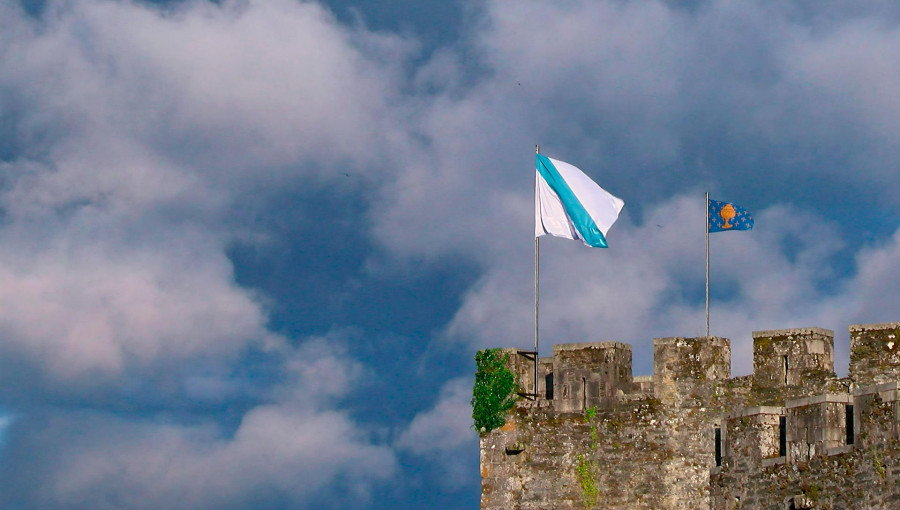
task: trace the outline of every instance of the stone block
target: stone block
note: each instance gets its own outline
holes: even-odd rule
[[[554,401],[554,408],[561,412],[583,411],[592,407],[611,408],[618,398],[633,390],[632,371],[632,351],[630,345],[616,342],[597,342],[554,345],[553,367]]]
[[[679,405],[687,399],[702,404],[710,397],[718,383],[729,378],[731,365],[730,344],[729,339],[718,337],[705,337],[693,338],[671,337],[654,339],[654,394],[664,402]]]
[[[765,388],[774,388],[805,384],[811,381],[834,377],[833,356],[833,331],[814,327],[812,328],[786,329],[753,332],[754,380],[755,385]]]
[[[853,325],[849,327],[850,335],[850,378],[859,385],[870,385],[900,379],[900,323],[884,323],[879,324]]]

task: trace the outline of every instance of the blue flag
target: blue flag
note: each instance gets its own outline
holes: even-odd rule
[[[709,200],[708,217],[709,233],[733,230],[752,230],[754,222],[752,217],[746,209],[727,202]]]

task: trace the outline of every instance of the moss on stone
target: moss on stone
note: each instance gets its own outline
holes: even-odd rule
[[[770,338],[766,337],[754,338],[754,352],[761,352],[770,350],[774,341]]]
[[[585,508],[594,508],[598,502],[600,492],[597,486],[593,470],[589,462],[583,454],[579,454],[577,458],[577,463],[575,469],[576,475],[582,491],[582,500]]]
[[[880,479],[884,480],[886,476],[886,469],[883,462],[883,457],[881,448],[875,444],[872,448],[871,456],[872,454],[872,467],[875,472],[879,477]]]
[[[803,494],[809,498],[814,502],[818,501],[820,491],[822,490],[822,486],[816,483],[809,483],[801,485],[801,490]]]
[[[869,359],[873,358],[876,353],[876,351],[871,344],[867,343],[860,343],[854,346],[853,346],[850,358],[851,363],[855,363],[860,361]]]

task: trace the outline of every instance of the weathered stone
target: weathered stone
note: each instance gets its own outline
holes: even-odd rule
[[[883,324],[857,325],[850,326],[850,377],[862,385],[870,385],[895,380],[900,376],[900,330],[900,323],[887,323]]]
[[[654,340],[654,376],[631,376],[631,346],[615,342],[557,345],[552,358],[539,358],[535,387],[534,359],[510,349],[510,367],[519,377],[522,393],[528,394],[509,413],[506,425],[481,437],[482,509],[604,508],[609,509],[789,509],[900,508],[900,351],[893,343],[900,332],[900,323],[851,326],[851,365],[849,378],[839,379],[833,373],[833,332],[818,328],[754,332],[754,374],[730,379],[730,347],[727,338],[666,338]]]

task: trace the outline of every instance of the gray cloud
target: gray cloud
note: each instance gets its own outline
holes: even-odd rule
[[[0,59],[0,79],[4,100],[17,102],[11,129],[28,142],[0,166],[4,176],[0,200],[5,220],[0,235],[6,242],[0,254],[7,307],[0,320],[0,329],[6,337],[0,358],[18,369],[3,373],[33,373],[52,384],[103,386],[112,377],[145,373],[161,365],[200,356],[228,361],[247,346],[278,340],[266,330],[266,313],[261,299],[236,284],[225,250],[236,238],[251,243],[266,237],[234,214],[236,204],[265,203],[266,197],[287,187],[309,192],[334,180],[334,193],[346,193],[355,188],[336,168],[349,168],[368,179],[393,167],[378,162],[388,144],[403,144],[402,115],[392,108],[401,62],[412,46],[399,37],[343,27],[319,4],[284,1],[268,2],[188,3],[162,10],[127,2],[51,2],[40,19],[29,18],[13,4],[5,4],[0,48],[13,58]]]
[[[391,449],[372,440],[341,404],[368,368],[315,339],[298,347],[269,330],[267,298],[237,284],[227,249],[231,242],[265,242],[268,233],[240,213],[264,208],[275,193],[361,195],[369,207],[359,226],[360,237],[377,244],[370,271],[402,271],[405,263],[457,257],[476,262],[482,273],[439,338],[468,348],[531,343],[532,147],[580,166],[627,202],[625,215],[610,233],[611,250],[598,252],[556,239],[544,242],[543,333],[547,343],[600,340],[635,341],[636,366],[648,367],[650,337],[702,333],[702,188],[749,207],[757,216],[757,231],[714,237],[714,332],[735,339],[736,372],[746,372],[751,329],[815,325],[844,330],[847,322],[894,320],[890,285],[900,244],[889,219],[896,210],[897,118],[897,8],[888,2],[849,7],[845,3],[693,2],[690,8],[663,2],[479,3],[463,40],[440,49],[418,67],[416,40],[339,24],[319,3],[275,1],[188,2],[163,10],[132,2],[52,1],[39,20],[25,16],[13,2],[0,5],[0,107],[3,111],[0,180],[0,395],[28,410],[12,424],[4,487],[8,502],[22,507],[97,508],[230,507],[257,502],[308,502],[330,484],[359,497],[398,470]],[[465,383],[449,381],[436,403],[405,426],[393,448],[426,461],[471,447]],[[102,405],[125,388],[153,388],[145,398],[178,408],[254,393],[231,429],[215,419],[147,411],[128,417]],[[274,383],[247,390],[229,371],[252,349],[285,358]],[[845,216],[880,219],[860,233],[847,226]]]
[[[833,214],[831,204],[851,193],[861,200],[842,205],[842,209],[865,207],[865,199],[896,211],[896,177],[888,171],[900,162],[892,120],[897,118],[894,97],[879,91],[894,90],[897,10],[876,4],[869,9],[826,8],[820,15],[780,3],[699,2],[691,11],[660,2],[625,3],[589,2],[515,4],[488,2],[471,44],[485,69],[469,88],[457,89],[456,59],[442,53],[425,75],[450,76],[448,92],[425,105],[419,125],[432,158],[413,159],[396,181],[383,189],[372,215],[377,238],[397,253],[428,257],[458,252],[477,258],[517,242],[516,232],[528,232],[529,217],[511,206],[530,191],[530,150],[539,142],[546,153],[571,161],[602,179],[600,183],[624,197],[638,220],[645,206],[692,188],[722,189],[737,201],[752,199],[762,206],[788,202],[815,210],[825,217]]]
[[[396,440],[395,445],[399,450],[428,460],[428,465],[436,467],[434,474],[440,483],[451,488],[458,488],[467,484],[473,484],[477,478],[475,467],[469,460],[469,456],[461,453],[467,451],[472,452],[477,449],[477,435],[472,425],[470,401],[472,394],[472,379],[467,376],[448,381],[443,387],[434,407],[417,415]]]
[[[12,444],[2,468],[5,488],[0,500],[27,508],[48,507],[70,509],[105,508],[243,508],[249,505],[301,504],[321,495],[322,487],[338,484],[346,495],[328,498],[327,506],[336,508],[351,502],[366,501],[372,484],[392,477],[397,467],[392,450],[378,445],[345,413],[333,409],[336,401],[346,396],[361,376],[359,364],[343,355],[340,333],[306,341],[299,349],[283,351],[285,378],[264,403],[248,410],[234,429],[227,428],[213,420],[203,419],[184,424],[164,417],[130,418],[106,412],[57,410],[36,411],[16,422],[12,430]]]
[[[319,497],[324,486],[339,487],[343,494],[332,505],[366,502],[372,486],[392,477],[397,470],[392,449],[378,444],[341,406],[365,368],[332,347],[342,336],[296,343],[269,330],[266,298],[238,285],[226,250],[234,240],[251,243],[266,237],[235,211],[289,188],[308,193],[331,182],[334,194],[355,190],[336,169],[350,169],[369,180],[393,167],[377,162],[387,142],[403,144],[398,113],[391,108],[401,58],[411,49],[403,39],[340,26],[319,4],[292,2],[190,2],[164,11],[133,2],[50,2],[40,18],[30,18],[9,2],[0,7],[0,101],[11,106],[1,128],[18,142],[3,149],[1,190],[0,311],[0,397],[22,411],[11,427],[3,461],[2,500],[8,508],[238,508],[253,504],[307,504]],[[248,350],[276,359],[266,381],[243,380],[233,372]],[[233,427],[219,413],[234,404],[237,422]]]
[[[705,327],[703,296],[704,269],[703,198],[700,194],[675,198],[648,211],[645,223],[634,225],[625,218],[609,232],[609,250],[592,250],[571,242],[549,238],[542,239],[541,326],[545,350],[550,343],[616,340],[633,343],[638,370],[648,371],[652,337],[677,336],[703,336]],[[832,287],[834,257],[843,246],[834,226],[823,224],[822,219],[784,206],[757,211],[755,231],[711,235],[712,334],[733,338],[735,352],[749,354],[751,330],[818,325],[835,329],[840,337],[845,337],[846,326],[857,319],[864,305],[858,302],[857,285],[851,277]],[[533,296],[531,267],[524,262],[510,265],[508,258],[497,262],[468,295],[446,333],[450,339],[464,340],[478,347],[505,345],[525,347],[531,344]],[[735,356],[735,372],[748,373],[752,356]],[[791,255],[777,248],[790,245]],[[517,258],[530,262],[530,253]]]
[[[594,254],[545,242],[543,301],[547,336],[555,341],[632,340],[702,333],[702,191],[705,187],[758,213],[758,228],[751,235],[714,240],[714,274],[721,293],[713,331],[739,336],[745,348],[750,330],[814,323],[842,330],[859,315],[857,286],[847,259],[869,234],[842,227],[848,216],[872,215],[869,197],[877,194],[880,208],[896,209],[891,191],[900,181],[884,169],[895,167],[896,130],[885,129],[896,107],[893,97],[876,91],[889,90],[898,68],[890,64],[898,27],[898,10],[886,4],[849,10],[832,3],[819,11],[773,3],[698,2],[691,10],[664,3],[573,2],[562,4],[515,4],[488,2],[472,40],[486,72],[470,88],[440,97],[423,110],[422,129],[434,160],[413,164],[383,191],[373,210],[374,232],[385,246],[401,257],[432,257],[457,252],[479,261],[485,273],[470,290],[446,335],[469,340],[472,346],[527,345],[531,337],[531,147],[540,141],[544,152],[581,166],[626,202],[626,217],[612,230],[610,253]],[[453,77],[454,59],[442,54],[434,65]]]

